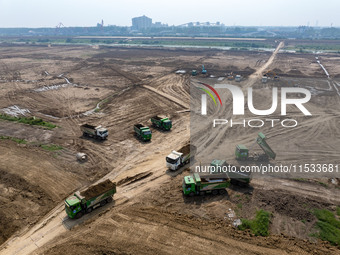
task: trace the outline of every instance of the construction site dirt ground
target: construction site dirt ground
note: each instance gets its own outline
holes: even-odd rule
[[[190,138],[190,86],[199,80],[213,85],[228,72],[240,73],[244,77],[242,83],[229,83],[253,87],[255,100],[260,107],[267,107],[262,98],[271,98],[270,88],[274,86],[299,86],[311,90],[312,98],[306,107],[313,113],[313,119],[299,118],[299,128],[284,133],[284,140],[280,130],[266,128],[262,131],[271,137],[270,143],[278,154],[277,163],[298,163],[302,156],[324,163],[338,163],[340,151],[339,138],[340,67],[337,54],[321,54],[317,55],[331,76],[327,77],[316,61],[315,54],[300,54],[271,52],[226,51],[210,49],[113,47],[2,45],[0,49],[0,112],[39,117],[58,126],[51,130],[0,119],[0,254],[58,254],[71,253],[96,254],[187,254],[195,253],[238,254],[340,254],[339,248],[314,238],[316,218],[311,210],[323,208],[333,211],[340,205],[339,180],[319,179],[253,179],[249,188],[231,186],[225,195],[184,198],[181,191],[183,177],[190,172],[186,167],[172,173],[165,167],[165,157],[173,150],[181,148]],[[68,219],[64,210],[63,200],[76,191],[106,178],[118,183],[113,202],[77,220]],[[270,235],[266,237],[256,237],[249,231],[240,231],[231,226],[232,220],[239,218],[253,219],[258,208],[271,212]],[[152,128],[152,142],[143,143],[135,138],[132,126],[138,122],[151,126],[150,117],[157,114],[166,115],[174,122],[171,132],[165,132]],[[251,144],[259,130],[231,128],[225,134],[231,147],[223,155],[224,159],[232,162],[235,145],[239,143]],[[81,136],[80,125],[86,123],[101,125],[109,130],[109,138],[101,142]],[[262,71],[271,70],[282,78],[277,82],[261,83]],[[215,79],[204,76],[190,77],[191,69],[200,70],[202,64]],[[76,159],[76,152],[87,153],[88,160],[80,163]],[[177,69],[186,69],[187,75],[175,75]],[[51,145],[59,146],[59,150],[48,150]],[[217,145],[214,140],[209,146]],[[320,146],[327,151],[319,151]],[[24,139],[24,144],[17,140]]]

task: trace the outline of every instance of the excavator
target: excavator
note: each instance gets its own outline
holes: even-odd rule
[[[274,80],[275,81],[279,81],[280,79],[280,78],[274,71],[270,70],[266,72],[263,74],[263,77],[268,77]]]
[[[250,155],[249,150],[245,145],[239,144],[236,146],[235,155],[237,160],[247,160],[264,161],[268,161],[269,159],[273,159],[273,161],[276,157],[276,154],[267,143],[266,140],[267,139],[265,135],[261,132],[259,132],[256,141],[251,147],[256,144],[258,144],[264,152],[264,154],[259,155],[255,153],[252,155]]]
[[[204,74],[208,73],[207,72],[207,71],[204,66],[205,65],[202,65],[202,69],[201,73]]]

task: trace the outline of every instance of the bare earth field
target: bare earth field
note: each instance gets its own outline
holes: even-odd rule
[[[0,113],[19,111],[18,116],[37,116],[58,126],[51,130],[19,123],[0,120],[0,137],[24,138],[28,143],[18,143],[9,139],[0,139],[0,254],[78,254],[81,249],[81,254],[227,254],[340,254],[339,248],[309,235],[315,231],[316,218],[312,212],[313,208],[334,211],[340,204],[339,179],[309,179],[304,181],[291,179],[253,179],[249,188],[230,186],[226,195],[184,198],[181,192],[182,178],[190,171],[184,168],[174,173],[166,169],[165,158],[172,150],[180,148],[190,139],[190,86],[200,81],[211,84],[227,82],[217,80],[231,71],[244,77],[242,83],[230,82],[246,88],[253,86],[256,107],[267,109],[264,98],[271,98],[271,87],[295,86],[309,89],[313,96],[307,107],[313,114],[313,118],[297,116],[299,127],[291,130],[265,128],[263,132],[270,137],[270,143],[278,155],[275,164],[300,163],[301,157],[322,163],[339,163],[340,149],[339,141],[340,79],[339,54],[295,54],[278,52],[281,44],[275,52],[222,51],[217,50],[120,47],[64,46],[0,46]],[[68,219],[64,210],[63,200],[74,191],[103,179],[109,179],[119,184],[113,202],[77,220]],[[254,218],[257,209],[264,209],[272,213],[269,237],[256,237],[249,231],[240,231],[233,227],[227,215],[232,210],[237,218]],[[153,140],[148,143],[141,142],[133,135],[133,125],[140,122],[151,126],[150,117],[157,114],[167,115],[173,120],[173,128],[169,133],[152,129]],[[239,143],[250,145],[260,130],[231,128],[225,131],[222,138],[227,140],[230,146],[220,157],[234,163],[234,147]],[[109,135],[107,141],[100,142],[82,137],[79,126],[86,123],[108,127]],[[269,70],[280,76],[280,81],[261,84],[262,73]],[[201,70],[201,63],[215,79],[200,75],[192,79],[190,73],[192,69]],[[77,151],[88,154],[88,160],[82,164],[75,159]],[[218,147],[221,137],[211,138],[210,148]],[[316,61],[317,56],[329,73],[329,79]],[[44,145],[58,145],[60,150],[46,150]],[[184,69],[189,72],[184,75],[175,75],[177,69]],[[287,108],[293,118],[299,110]]]

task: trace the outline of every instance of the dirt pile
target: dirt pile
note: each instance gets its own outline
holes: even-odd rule
[[[147,172],[149,173],[141,173],[131,177],[130,176],[126,177],[123,179],[119,181],[118,180],[117,186],[125,185],[133,183],[139,181],[148,177],[152,175],[153,173],[151,172]]]
[[[189,153],[190,151],[190,143],[185,145],[178,151],[184,154],[185,155]]]
[[[79,193],[87,199],[97,196],[111,189],[113,189],[116,187],[116,183],[111,181],[107,179],[108,180],[106,180],[95,185],[91,186],[86,190]]]
[[[0,215],[0,244],[7,240],[11,235],[23,226],[33,224],[53,206],[53,202],[52,198],[48,196],[44,190],[37,186],[33,185],[18,175],[12,174],[0,169],[0,200],[1,204]],[[29,204],[31,208],[26,207]]]

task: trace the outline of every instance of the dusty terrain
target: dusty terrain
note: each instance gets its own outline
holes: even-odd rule
[[[53,254],[76,253],[81,249],[83,254],[129,254],[138,252],[142,254],[206,253],[257,254],[340,254],[337,248],[310,236],[316,219],[310,210],[314,208],[325,208],[333,211],[340,204],[339,185],[330,183],[328,179],[303,181],[274,179],[254,179],[250,188],[230,187],[226,195],[186,198],[181,195],[182,178],[189,172],[183,168],[175,174],[165,168],[165,157],[171,150],[179,148],[189,140],[190,132],[190,86],[201,79],[212,85],[217,79],[198,76],[192,81],[190,75],[175,75],[177,69],[198,69],[203,63],[210,74],[220,77],[231,71],[242,74],[245,78],[240,84],[245,87],[254,86],[258,105],[266,108],[261,98],[270,96],[270,87],[275,85],[273,81],[264,85],[260,81],[263,71],[272,69],[282,76],[279,85],[295,84],[309,88],[316,96],[308,104],[308,109],[313,112],[314,119],[300,118],[301,127],[285,133],[279,129],[263,131],[269,135],[278,155],[276,163],[299,162],[302,154],[322,163],[330,161],[338,163],[340,149],[338,141],[340,136],[339,119],[340,82],[337,78],[340,72],[337,62],[339,56],[323,54],[319,56],[330,74],[329,80],[315,60],[315,55],[259,52],[181,49],[96,48],[89,46],[54,46],[50,47],[34,46],[0,46],[0,110],[14,106],[29,110],[28,116],[36,116],[56,124],[57,128],[51,130],[0,120],[0,135],[28,140],[28,144],[19,144],[10,140],[0,140],[0,193],[1,205],[0,248],[2,254]],[[63,200],[74,191],[104,179],[110,179],[118,184],[113,203],[100,208],[78,220],[68,220],[64,211]],[[265,209],[273,213],[269,237],[255,237],[249,232],[239,231],[232,227],[227,216],[229,209],[233,210],[238,218],[253,218],[257,209]],[[173,121],[172,132],[162,132],[153,128],[153,137],[150,143],[139,142],[133,134],[133,124],[140,122],[150,125],[149,118],[157,114],[168,115]],[[232,162],[234,146],[238,143],[250,144],[259,130],[239,129],[229,129],[224,134],[232,146],[220,156]],[[101,124],[109,129],[109,139],[103,142],[82,138],[79,125],[84,123]],[[64,148],[57,151],[45,151],[41,144],[56,144]],[[76,152],[85,152],[90,158],[83,163],[76,162]]]

